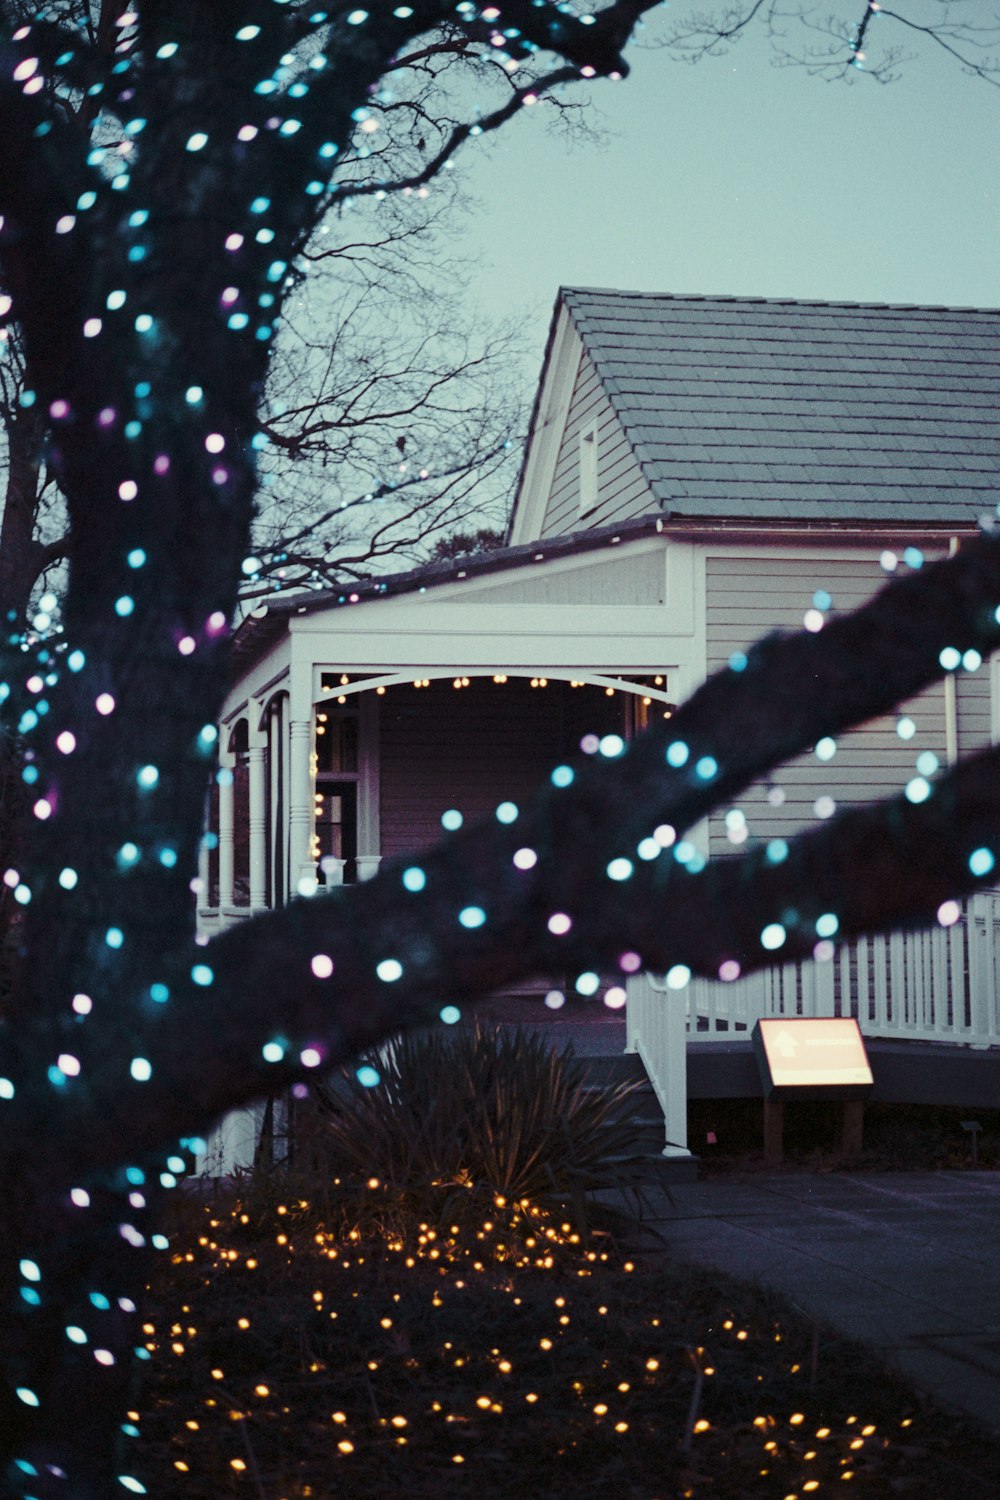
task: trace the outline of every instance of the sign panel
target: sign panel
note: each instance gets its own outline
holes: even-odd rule
[[[757,1024],[758,1057],[765,1083],[775,1090],[808,1088],[837,1089],[873,1085],[873,1077],[858,1022],[851,1018],[762,1018]]]

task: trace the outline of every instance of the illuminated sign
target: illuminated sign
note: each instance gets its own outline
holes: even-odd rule
[[[852,1092],[856,1095],[872,1086],[873,1076],[858,1023],[852,1018],[775,1018],[758,1020],[753,1039],[765,1093],[796,1094],[831,1097]]]

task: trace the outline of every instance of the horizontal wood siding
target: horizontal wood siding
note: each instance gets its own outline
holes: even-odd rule
[[[455,690],[449,682],[433,682],[428,689],[392,688],[380,700],[380,805],[382,854],[387,857],[417,852],[441,838],[441,814],[448,809],[459,809],[467,825],[492,816],[499,802],[509,799],[522,804],[562,758],[576,751],[583,732],[603,733],[621,726],[623,695],[617,692],[612,700],[597,688],[572,689],[561,681],[533,690],[528,680],[511,678],[504,686],[473,678],[468,688]]]
[[[448,595],[450,600],[459,601],[467,599],[484,606],[494,603],[596,604],[601,605],[656,605],[665,603],[666,553],[664,544],[660,543],[653,548],[620,556],[603,554],[599,560],[568,568],[547,566],[539,568],[537,575],[512,582],[455,590]]]
[[[825,796],[833,799],[837,807],[874,801],[896,794],[916,772],[916,756],[929,749],[945,763],[945,690],[940,682],[900,709],[840,736],[833,759],[823,762],[811,752],[776,770],[768,783],[754,786],[735,803],[745,813],[752,841],[790,835],[821,820],[816,804]],[[791,552],[785,557],[706,558],[707,650],[709,671],[724,666],[733,651],[741,650],[772,629],[799,629],[818,589],[827,591],[834,603],[829,615],[861,605],[885,580],[875,555],[842,560]],[[970,732],[982,730],[982,691],[977,681],[975,688],[962,684],[965,724]],[[712,854],[735,853],[720,813],[710,821],[710,843]],[[903,713],[914,719],[916,734],[906,742],[899,737],[896,726]],[[977,677],[986,682],[985,668]]]
[[[542,537],[562,534],[647,512],[654,508],[646,482],[636,461],[630,445],[601,386],[592,362],[585,354],[581,361],[568,413],[541,532]],[[580,509],[579,441],[581,432],[597,421],[597,472],[598,504],[581,516]]]

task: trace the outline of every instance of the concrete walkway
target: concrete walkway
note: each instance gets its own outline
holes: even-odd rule
[[[907,1173],[749,1176],[672,1185],[673,1206],[664,1194],[650,1194],[651,1220],[670,1248],[701,1265],[710,1264],[741,1280],[758,1280],[795,1302],[807,1314],[880,1351],[914,1386],[1000,1432],[1000,1172]]]

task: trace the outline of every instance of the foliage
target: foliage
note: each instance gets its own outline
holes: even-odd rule
[[[298,1146],[293,1180],[329,1229],[378,1230],[411,1245],[429,1228],[449,1235],[457,1229],[486,1237],[502,1238],[510,1255],[568,1235],[587,1241],[595,1221],[593,1194],[635,1193],[649,1166],[636,1153],[629,1107],[637,1085],[588,1088],[585,1065],[567,1045],[556,1051],[543,1036],[520,1028],[475,1026],[425,1031],[397,1037],[378,1058],[381,1084],[365,1088],[354,1071],[345,1071],[334,1086],[324,1089],[303,1144]]]
[[[501,548],[504,544],[504,532],[495,529],[481,526],[474,532],[460,531],[435,543],[430,555],[430,562],[448,561],[458,557],[471,556]]]

